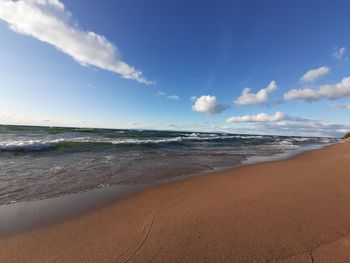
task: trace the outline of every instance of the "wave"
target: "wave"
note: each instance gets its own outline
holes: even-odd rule
[[[58,138],[55,134],[55,136],[33,139],[26,139],[25,137],[9,139],[6,141],[0,142],[0,152],[27,152],[52,150],[73,149],[92,149],[93,147],[104,146],[149,146],[163,144],[180,144],[194,142],[203,142],[210,141],[216,143],[224,142],[225,143],[233,143],[232,146],[241,144],[256,145],[272,144],[278,147],[297,147],[300,145],[307,143],[317,143],[322,144],[331,142],[331,140],[326,138],[292,137],[263,136],[257,135],[242,135],[210,133],[171,133],[179,136],[169,137],[170,132],[162,132],[163,137],[154,137],[152,138],[143,136],[138,138],[133,137],[121,137],[117,138],[101,136],[63,137]],[[121,130],[117,132],[121,135]]]
[[[294,144],[292,140],[283,140],[278,142],[274,145],[277,145],[281,147],[296,148],[300,147],[299,146],[295,144]]]
[[[42,151],[56,149],[62,149],[80,147],[84,146],[87,147],[105,146],[122,145],[128,146],[135,145],[145,145],[160,144],[175,143],[179,143],[187,141],[202,141],[219,139],[219,137],[203,137],[189,136],[187,137],[161,138],[151,139],[127,139],[129,138],[121,139],[95,138],[74,138],[66,139],[62,138],[58,139],[34,140],[21,140],[5,142],[0,143],[0,152],[19,152]]]
[[[45,150],[51,148],[55,146],[59,143],[63,141],[63,139],[59,139],[55,140],[48,141],[40,140],[22,140],[18,141],[4,142],[0,143],[0,151],[7,151],[11,152],[20,151],[38,151]]]

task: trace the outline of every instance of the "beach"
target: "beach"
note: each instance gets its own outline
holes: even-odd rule
[[[341,143],[318,150],[307,152],[285,160],[242,166],[226,171],[199,176],[162,185],[134,194],[119,201],[55,224],[0,238],[0,262],[7,262],[350,262],[350,143]]]
[[[134,1],[0,0],[0,263],[190,263],[194,262],[253,263],[350,263],[350,34],[346,34],[350,23],[350,1]]]

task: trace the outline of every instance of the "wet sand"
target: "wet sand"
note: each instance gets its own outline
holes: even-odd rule
[[[0,237],[0,262],[350,262],[350,143],[345,143],[302,154],[287,160],[244,166],[232,170],[189,179],[172,183],[139,193],[118,202],[57,224],[10,236]]]

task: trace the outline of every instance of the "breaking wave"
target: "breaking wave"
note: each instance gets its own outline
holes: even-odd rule
[[[205,134],[193,133],[181,136],[160,138],[117,138],[95,137],[60,138],[32,139],[24,139],[12,140],[0,142],[0,152],[27,152],[38,151],[55,150],[73,148],[78,149],[79,147],[84,148],[89,148],[105,146],[134,146],[168,144],[176,144],[190,142],[211,142],[235,142],[239,145],[240,143],[249,144],[269,144],[282,147],[298,147],[299,144],[313,141],[316,143],[328,143],[331,141],[322,137],[322,139],[312,138],[295,137],[286,139],[278,139],[269,137],[248,135],[231,135],[225,134],[221,135],[215,134]]]

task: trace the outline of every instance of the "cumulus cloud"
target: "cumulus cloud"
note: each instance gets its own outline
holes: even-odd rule
[[[257,130],[267,134],[301,135],[308,136],[333,136],[338,137],[343,135],[345,130],[346,131],[350,130],[350,124],[338,124],[330,123],[326,121],[318,120],[296,117],[285,114],[281,112],[277,112],[273,115],[269,115],[265,113],[260,113],[256,115],[235,116],[227,119],[227,122],[240,123],[248,123],[249,126],[248,129],[253,130]]]
[[[277,81],[272,80],[266,88],[262,89],[257,93],[252,93],[250,92],[250,88],[244,88],[244,89],[241,96],[237,98],[234,102],[237,105],[249,105],[262,104],[266,104],[268,100],[269,94],[278,89],[276,82]]]
[[[330,72],[330,68],[326,66],[323,66],[316,69],[313,69],[308,71],[301,77],[301,81],[308,82],[312,82],[318,78],[319,78],[324,75]]]
[[[334,58],[339,59],[340,59],[344,58],[346,51],[346,47],[339,47],[341,48],[335,47],[337,48],[334,48],[333,54],[332,54]]]
[[[291,100],[296,99],[309,102],[316,101],[323,99],[331,99],[331,100],[343,98],[350,96],[350,77],[345,77],[339,83],[333,84],[323,85],[318,88],[312,89],[314,88],[293,89],[284,94],[284,98],[287,100]]]
[[[164,97],[171,100],[178,100],[181,98],[177,95],[168,95],[164,92],[162,91],[158,91],[156,94],[157,97],[162,96],[160,97]]]
[[[117,47],[103,36],[90,31],[85,31],[78,27],[77,23],[73,20],[72,14],[67,11],[62,3],[58,0],[20,0],[16,1],[8,0],[0,0],[0,18],[8,23],[10,29],[20,34],[27,35],[49,44],[64,53],[70,56],[82,65],[86,66],[90,65],[119,74],[126,79],[131,79],[146,84],[152,84],[152,81],[147,80],[143,75],[143,73],[121,60]]]
[[[281,120],[284,118],[285,118],[285,114],[281,112],[277,112],[273,115],[269,115],[265,113],[260,113],[256,115],[251,115],[237,116],[233,116],[231,117],[226,120],[228,122],[261,122],[273,122]]]
[[[203,96],[196,98],[192,107],[192,110],[196,112],[201,112],[209,115],[216,114],[220,113],[229,108],[228,107],[227,105],[220,104],[217,100],[216,96],[204,95]]]

